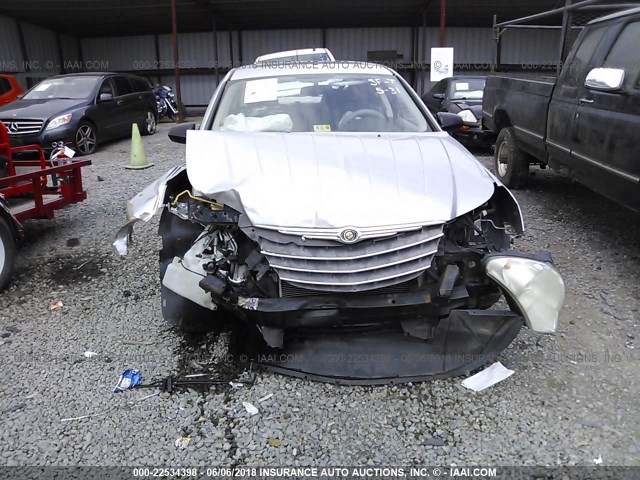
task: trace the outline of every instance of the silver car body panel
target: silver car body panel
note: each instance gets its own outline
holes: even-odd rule
[[[237,133],[208,131],[189,131],[187,135],[186,164],[190,183],[198,193],[211,197],[244,213],[254,226],[302,236],[340,240],[340,231],[353,228],[360,237],[377,237],[419,228],[425,225],[441,224],[471,210],[487,201],[495,191],[494,181],[485,169],[462,147],[446,133],[394,134]]]
[[[512,226],[518,233],[524,230],[521,211],[513,195],[469,153],[446,133],[404,134],[334,134],[274,133],[252,134],[205,131],[189,131],[187,146],[187,162],[168,171],[127,203],[128,222],[117,233],[114,248],[120,255],[126,255],[133,226],[138,220],[148,221],[163,208],[167,182],[185,170],[196,192],[212,196],[244,214],[243,221],[256,226],[306,238],[341,240],[341,234],[347,229],[357,231],[359,241],[442,224],[481,205],[490,198],[496,188],[505,189],[512,201],[518,224]]]

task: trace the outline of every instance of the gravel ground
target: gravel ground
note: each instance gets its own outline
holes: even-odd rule
[[[460,378],[403,386],[375,387],[341,387],[294,379],[270,373],[259,374],[253,387],[162,394],[136,401],[157,390],[136,390],[113,396],[112,389],[123,368],[140,368],[148,379],[181,371],[197,371],[201,363],[225,365],[227,337],[223,334],[190,339],[166,328],[160,312],[157,267],[157,221],[137,227],[130,257],[117,259],[111,252],[112,237],[124,219],[124,201],[183,158],[183,147],[167,141],[165,124],[156,136],[144,138],[147,155],[157,165],[144,171],[126,171],[128,141],[112,143],[92,156],[93,165],[84,170],[88,200],[58,213],[53,221],[32,221],[26,225],[27,241],[20,253],[13,285],[0,296],[0,353],[3,366],[0,385],[0,465],[193,465],[197,464],[278,465],[402,464],[591,465],[601,456],[604,465],[633,465],[640,459],[638,413],[638,326],[640,254],[638,217],[562,177],[537,169],[528,190],[517,191],[529,228],[515,246],[524,251],[550,250],[563,274],[569,292],[557,336],[540,336],[524,330],[498,360],[516,372],[511,378],[477,395],[461,388]],[[251,417],[241,405],[244,400],[259,406],[260,414]],[[64,308],[50,312],[49,303],[61,299]],[[187,446],[175,446],[179,437],[191,438]],[[68,421],[62,419],[86,415],[98,416]],[[97,352],[97,357],[85,358],[84,351]],[[480,154],[481,161],[488,165],[491,158]],[[257,400],[268,394],[274,395],[260,404]]]

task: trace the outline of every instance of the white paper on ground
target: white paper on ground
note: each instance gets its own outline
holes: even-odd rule
[[[242,404],[247,412],[248,413],[253,416],[259,413],[259,410],[252,404],[248,402],[242,402]]]
[[[509,377],[515,372],[504,367],[501,362],[497,362],[484,370],[462,381],[462,386],[477,392],[481,391]]]

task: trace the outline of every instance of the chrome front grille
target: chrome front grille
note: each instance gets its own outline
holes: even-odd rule
[[[43,120],[22,120],[10,119],[6,120],[0,119],[5,125],[8,131],[9,135],[20,135],[35,134],[39,133],[42,129],[44,122]]]
[[[270,266],[276,270],[281,280],[297,287],[326,292],[357,292],[374,290],[408,281],[418,276],[430,266],[442,235],[443,225],[425,227],[409,232],[405,232],[382,238],[364,240],[348,246],[337,241],[307,242],[301,241],[300,237],[280,234],[268,238],[261,236],[259,240],[261,250],[269,262]]]

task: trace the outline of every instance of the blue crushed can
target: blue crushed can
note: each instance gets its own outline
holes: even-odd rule
[[[141,372],[136,369],[127,369],[121,374],[120,378],[113,391],[113,393],[117,393],[128,390],[142,383],[143,378]]]

